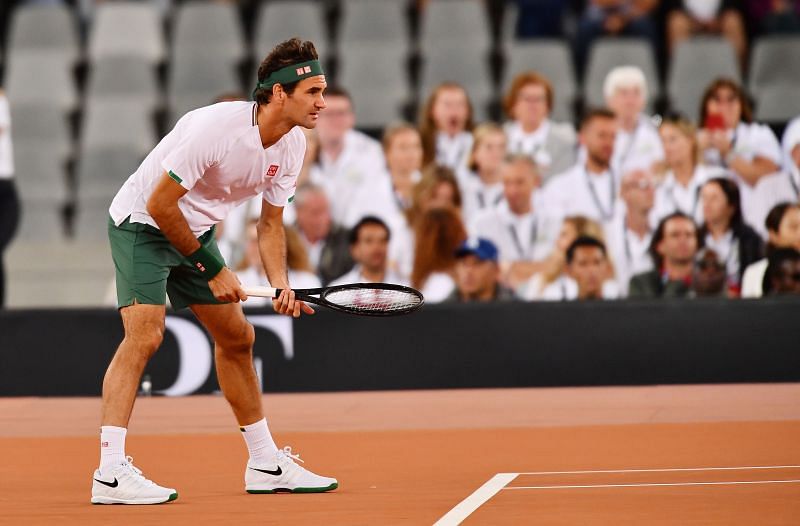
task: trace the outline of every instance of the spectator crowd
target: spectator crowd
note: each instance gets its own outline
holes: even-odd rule
[[[398,123],[385,128],[381,143],[354,128],[357,104],[342,87],[329,87],[317,129],[307,133],[309,149],[293,209],[286,213],[292,272],[305,283],[388,282],[410,285],[421,290],[429,302],[572,300],[710,296],[732,298],[796,293],[798,286],[797,256],[800,246],[800,116],[790,123],[780,141],[768,126],[753,121],[750,105],[740,85],[722,77],[706,87],[696,125],[685,115],[647,115],[648,85],[641,69],[625,65],[609,72],[603,87],[606,107],[587,110],[577,126],[549,118],[556,95],[546,77],[531,70],[513,80],[504,101],[506,123],[474,122],[471,101],[463,86],[448,81],[435,88],[423,105],[418,124]],[[242,279],[266,279],[253,273],[259,263],[248,248],[253,233],[225,235],[228,258],[243,258]]]

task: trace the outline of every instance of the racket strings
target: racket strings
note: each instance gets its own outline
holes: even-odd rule
[[[354,311],[390,312],[407,310],[415,307],[421,303],[422,299],[417,295],[410,292],[399,290],[375,289],[355,289],[333,290],[323,297],[329,302]]]

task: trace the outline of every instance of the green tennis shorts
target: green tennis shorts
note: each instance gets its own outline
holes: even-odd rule
[[[195,268],[188,259],[183,256],[157,228],[141,223],[130,223],[128,218],[117,227],[110,217],[108,230],[112,256],[116,271],[116,284],[118,307],[124,307],[135,303],[161,305],[165,305],[167,293],[173,308],[179,309],[196,304],[222,304],[213,295],[206,280]],[[223,261],[215,240],[215,228],[210,229],[197,240]]]

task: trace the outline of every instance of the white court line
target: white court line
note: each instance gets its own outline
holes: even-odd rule
[[[765,484],[800,483],[800,479],[792,479],[790,480],[774,480],[752,481],[703,482],[673,483],[653,483],[631,484],[614,484],[592,485],[536,486],[512,487],[505,487],[500,489],[507,490],[519,490],[526,489],[530,490],[553,489],[574,489],[597,488],[615,488],[638,487],[684,486],[730,485]]]
[[[662,472],[685,472],[708,471],[731,471],[789,469],[800,469],[800,465],[781,465],[777,466],[752,466],[730,467],[714,467],[692,468],[644,469],[595,470],[565,471],[522,472],[518,475],[556,475],[579,474],[597,474],[620,473],[639,473]]]
[[[517,477],[518,473],[500,473],[495,475],[436,522],[433,526],[454,526],[459,524],[482,505],[486,502]]]

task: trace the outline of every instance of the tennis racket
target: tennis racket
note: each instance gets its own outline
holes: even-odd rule
[[[326,307],[337,311],[366,316],[391,316],[407,314],[416,310],[424,304],[424,297],[420,292],[412,288],[395,284],[379,283],[354,283],[328,287],[309,289],[294,289],[296,299]],[[282,289],[263,286],[244,286],[243,289],[248,296],[275,298],[280,295]]]

